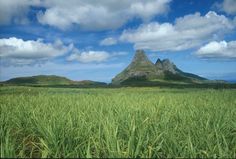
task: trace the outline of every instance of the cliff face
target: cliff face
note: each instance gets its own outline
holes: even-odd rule
[[[156,63],[154,64],[148,59],[143,50],[137,50],[131,63],[122,72],[115,76],[112,80],[112,84],[122,84],[122,82],[129,80],[136,80],[140,81],[141,80],[145,80],[145,81],[158,79],[169,80],[182,80],[189,81],[200,80],[204,80],[204,78],[199,77],[199,76],[187,73],[184,72],[177,68],[175,64],[170,61],[169,59],[165,59],[163,60],[157,59]]]

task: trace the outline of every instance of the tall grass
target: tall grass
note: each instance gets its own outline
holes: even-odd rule
[[[49,88],[11,87],[2,87],[0,93],[0,109],[1,115],[0,119],[1,157],[236,157],[236,90],[187,89],[180,90],[176,89],[136,88],[104,89],[71,89]]]

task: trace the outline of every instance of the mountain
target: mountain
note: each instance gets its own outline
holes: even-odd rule
[[[130,78],[136,78],[140,80],[146,80],[147,77],[149,80],[157,78],[158,72],[154,64],[150,61],[142,50],[137,50],[135,55],[131,63],[132,64],[129,64],[127,68],[120,73],[114,78],[112,79],[112,83],[115,84],[120,84],[121,82]]]
[[[71,80],[65,77],[58,76],[54,75],[36,75],[38,76],[22,77],[13,78],[4,82],[1,82],[1,84],[18,85],[22,85],[47,86],[65,86],[82,87],[87,87],[94,86],[92,87],[99,86],[106,86],[107,84],[103,82],[91,81],[90,80],[76,81]]]
[[[154,64],[148,59],[144,51],[142,50],[137,50],[131,63],[120,73],[112,79],[112,84],[113,84],[117,85],[130,83],[139,81],[145,81],[145,82],[149,81],[174,82],[196,83],[200,83],[204,81],[208,80],[204,78],[194,74],[188,73],[182,71],[173,63],[168,59],[164,59],[164,60],[157,59],[156,63]]]

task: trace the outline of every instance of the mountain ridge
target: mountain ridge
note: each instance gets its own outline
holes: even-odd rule
[[[0,82],[0,86],[25,86],[42,87],[46,87],[67,88],[112,88],[127,87],[125,86],[132,87],[158,87],[163,88],[161,87],[168,88],[212,88],[216,89],[221,88],[236,88],[236,84],[230,84],[224,81],[214,80],[208,80],[207,82],[201,83],[188,83],[176,81],[172,81],[164,80],[163,81],[159,80],[154,81],[142,80],[136,81],[138,80],[128,79],[131,80],[126,82],[121,85],[108,84],[103,82],[99,82],[88,80],[77,81],[73,81],[65,77],[58,76],[54,75],[40,75],[36,76],[20,77],[10,79],[6,81]],[[46,81],[37,83],[31,82],[40,77],[42,78],[46,78]],[[61,83],[55,80],[59,78],[62,79]],[[21,79],[27,79],[30,81],[26,81],[22,82]],[[62,82],[63,80],[69,81],[69,83]]]
[[[125,82],[130,81],[134,81],[132,82],[139,81],[151,81],[156,80],[179,81],[184,81],[190,83],[194,83],[194,82],[198,83],[204,81],[208,80],[207,79],[191,73],[184,72],[178,68],[175,64],[168,59],[161,60],[158,58],[155,64],[150,61],[143,50],[137,50],[130,64],[121,72],[115,76],[112,80],[112,84],[119,85]]]
[[[142,86],[146,87],[151,86],[165,87],[176,88],[212,88],[235,88],[236,84],[229,84],[225,81],[213,80],[209,80],[194,74],[185,72],[181,70],[172,62],[168,59],[164,59],[162,60],[158,58],[155,63],[150,61],[143,50],[137,50],[131,62],[123,71],[118,74],[113,78],[111,83],[107,83],[88,80],[76,81],[71,80],[65,77],[58,76],[54,75],[42,75],[23,77],[12,78],[12,79],[6,81],[0,82],[1,86],[7,85],[11,85],[49,87],[73,87],[78,88],[105,87],[109,88],[127,86]]]

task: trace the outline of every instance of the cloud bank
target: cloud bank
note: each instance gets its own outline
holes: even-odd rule
[[[38,20],[41,24],[45,24],[59,28],[63,30],[67,29],[73,25],[78,25],[82,28],[88,30],[97,30],[116,29],[120,27],[125,24],[128,20],[133,18],[138,17],[144,20],[149,20],[156,15],[165,14],[168,10],[168,5],[171,0],[139,0],[135,1],[131,0],[119,0],[121,1],[113,0],[73,0],[69,1],[59,0],[51,0],[46,2],[45,1],[46,11],[38,14]]]
[[[217,39],[234,28],[234,23],[223,15],[219,15],[213,11],[209,11],[206,15],[202,16],[198,13],[187,15],[183,17],[176,19],[174,24],[168,23],[163,23],[161,24],[157,22],[153,22],[148,24],[144,24],[134,30],[125,30],[120,37],[119,41],[134,43],[134,49],[146,49],[154,51],[179,51],[193,48],[201,46],[205,42],[207,42],[213,39]]]
[[[133,18],[140,18],[144,21],[148,21],[157,15],[166,14],[169,9],[169,4],[172,0],[135,0],[137,1],[129,0],[119,0],[121,1],[113,0],[72,0],[68,1],[62,0],[51,0],[47,1],[37,0],[22,0],[18,1],[12,0],[0,0],[0,24],[10,24],[11,22],[24,23],[28,21],[27,14],[29,11],[30,7],[41,7],[45,9],[38,11],[37,16],[38,21],[42,24],[52,26],[60,29],[65,30],[69,28],[74,25],[77,25],[81,28],[88,30],[98,30],[115,29],[120,27],[126,23],[129,20]]]

